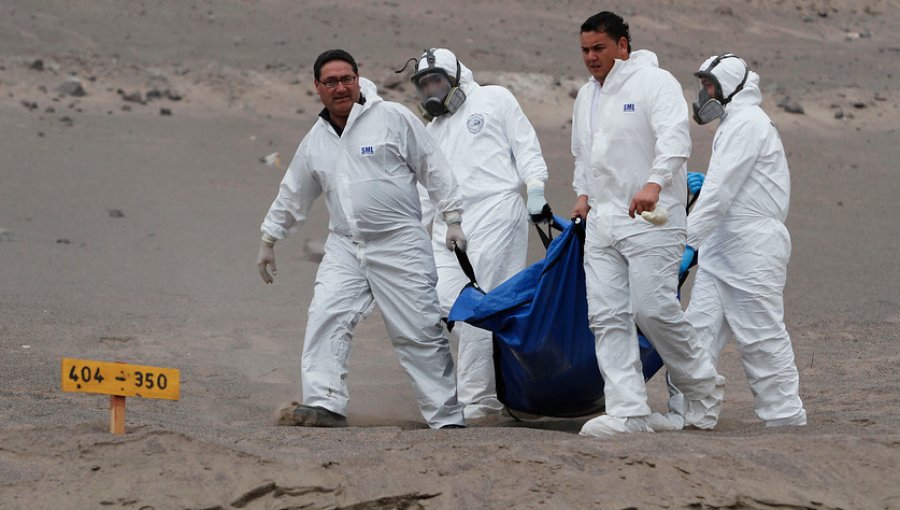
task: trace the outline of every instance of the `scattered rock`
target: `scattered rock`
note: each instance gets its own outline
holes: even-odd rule
[[[852,106],[857,109],[863,109],[867,107],[866,103],[861,101],[856,101],[852,103]]]
[[[30,111],[32,111],[38,108],[38,104],[36,102],[25,100],[21,100],[21,104]]]
[[[108,216],[112,218],[120,218],[124,217],[124,213],[119,209],[108,209]]]
[[[880,94],[880,92],[876,92],[874,96],[874,99],[877,101],[886,101],[887,99],[888,98]]]
[[[817,13],[819,17],[826,18],[828,17],[828,11],[826,10],[819,10]]]
[[[69,244],[72,242],[67,238],[60,238],[56,240],[57,245],[58,244]]]
[[[77,97],[82,97],[86,95],[80,80],[74,76],[70,76],[61,84],[56,89],[60,95],[69,95]]]
[[[13,241],[14,237],[12,231],[7,229],[0,229],[0,242],[7,241]]]
[[[164,96],[162,92],[156,89],[151,89],[145,93],[145,98],[147,102],[154,100],[162,99]]]
[[[867,29],[865,29],[859,32],[859,37],[862,38],[871,38],[871,32]]]
[[[795,100],[788,100],[783,107],[786,112],[794,114],[804,114],[804,108]]]
[[[714,11],[717,14],[722,15],[733,16],[734,14],[732,7],[728,6],[721,6],[716,8]]]
[[[840,119],[844,118],[844,113],[842,109],[837,109],[839,110],[835,111],[834,116],[835,119]]]
[[[132,110],[131,106],[126,104],[127,105],[122,105],[121,108],[122,111],[130,111]]]
[[[173,114],[171,109],[167,108],[160,108],[160,112],[159,110],[160,115],[165,116],[170,116]]]
[[[30,69],[38,71],[44,71],[45,67],[44,68],[44,63],[42,59],[36,59],[29,65]]]
[[[179,93],[170,89],[165,90],[165,95],[169,100],[174,101],[178,101],[182,100],[183,96]]]
[[[129,93],[124,92],[122,89],[118,89],[117,92],[122,98],[123,101],[143,104],[147,104],[140,91],[137,91]]]
[[[55,108],[51,107],[53,106],[49,106],[45,108],[44,113],[50,114],[55,113]]]
[[[814,18],[811,16],[804,16],[801,20],[805,23],[810,23],[814,21]]]
[[[570,98],[574,99],[577,98],[578,93],[579,89],[577,88],[571,88],[568,94]]]
[[[278,152],[273,152],[259,159],[259,162],[271,167],[281,168],[281,164],[280,155]]]
[[[67,116],[65,116],[58,119],[67,127],[72,127],[74,123],[74,121],[71,117]]]

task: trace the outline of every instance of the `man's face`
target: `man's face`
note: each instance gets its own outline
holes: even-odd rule
[[[361,94],[358,77],[349,63],[341,60],[333,60],[323,65],[320,71],[320,78],[315,83],[318,94],[323,104],[332,116],[348,118],[353,105],[358,102]]]
[[[700,79],[700,83],[702,87],[706,90],[708,97],[712,98],[716,98],[716,94],[715,85],[710,79],[704,77]]]
[[[617,41],[613,39],[605,32],[581,32],[581,46],[584,63],[593,77],[602,84],[614,65],[616,59],[628,60],[628,40],[623,36]]]

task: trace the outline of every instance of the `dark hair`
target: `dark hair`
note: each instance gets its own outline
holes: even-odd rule
[[[352,67],[354,73],[358,75],[358,66],[354,58],[347,52],[341,49],[331,49],[320,54],[317,58],[314,64],[314,77],[316,81],[319,81],[321,73],[321,68],[327,63],[332,61],[339,60],[349,63]]]
[[[623,37],[626,38],[628,52],[631,53],[631,38],[629,26],[620,16],[612,12],[607,11],[603,11],[588,18],[581,26],[580,32],[606,32],[612,39],[618,43],[619,39]]]

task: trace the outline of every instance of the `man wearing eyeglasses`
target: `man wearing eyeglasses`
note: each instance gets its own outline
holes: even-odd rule
[[[349,53],[338,49],[323,52],[314,63],[315,87],[324,106],[315,125],[302,140],[261,227],[262,239],[257,264],[263,280],[272,284],[275,271],[274,244],[303,222],[314,199],[324,193],[329,215],[329,232],[309,311],[301,364],[303,403],[292,411],[292,421],[300,426],[345,427],[349,395],[346,382],[351,337],[357,322],[377,303],[401,365],[412,381],[421,413],[431,428],[460,427],[464,425],[462,406],[457,401],[455,372],[447,338],[443,335],[440,307],[436,291],[436,271],[430,239],[422,223],[416,183],[421,183],[449,226],[445,238],[446,249],[467,247],[461,227],[461,197],[446,160],[414,114],[401,105],[381,99],[371,81],[359,77],[357,63]]]

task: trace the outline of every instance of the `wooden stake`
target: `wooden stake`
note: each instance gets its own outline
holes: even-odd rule
[[[126,397],[122,396],[112,395],[110,398],[110,433],[118,435],[125,435],[125,423]]]

